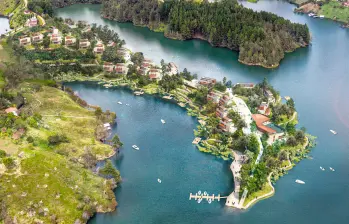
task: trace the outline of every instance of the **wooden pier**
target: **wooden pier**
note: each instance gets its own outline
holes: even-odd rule
[[[213,200],[221,201],[219,200],[227,198],[227,196],[220,196],[220,195],[219,193],[216,197],[214,194],[210,195],[202,195],[204,194],[198,195],[197,193],[195,194],[190,193],[189,200],[193,199],[196,200],[200,199],[203,200],[203,199],[209,201],[207,200],[215,201]]]

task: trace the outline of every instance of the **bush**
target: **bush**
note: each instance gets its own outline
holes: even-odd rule
[[[2,158],[6,157],[7,154],[6,153],[4,150],[0,150],[0,158]]]
[[[5,165],[7,169],[11,169],[15,167],[15,161],[14,159],[10,157],[5,157],[7,158],[3,158],[2,161],[4,165]]]
[[[30,137],[27,137],[26,141],[27,139],[27,142],[32,143],[34,142],[34,138],[32,136],[28,136]]]
[[[58,134],[48,137],[49,146],[50,145],[58,145],[62,143],[66,143],[69,142],[68,138],[64,135],[59,135]]]

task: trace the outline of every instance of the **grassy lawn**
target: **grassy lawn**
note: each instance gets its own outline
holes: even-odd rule
[[[334,1],[332,1],[322,6],[320,11],[319,14],[324,15],[326,18],[333,19],[336,17],[336,20],[343,22],[349,22],[349,7],[346,7],[342,6],[340,2]]]
[[[246,206],[249,202],[257,197],[264,195],[272,191],[272,187],[268,184],[270,183],[266,183],[262,189],[262,190],[255,192],[251,194],[246,198],[244,202],[244,206]]]
[[[52,215],[58,219],[57,223],[73,223],[77,219],[81,218],[85,210],[93,214],[93,207],[100,211],[112,211],[116,204],[115,198],[108,181],[94,174],[90,170],[83,168],[81,164],[75,161],[81,157],[87,147],[91,148],[91,152],[100,160],[114,153],[110,146],[101,143],[95,139],[95,128],[98,123],[93,112],[79,106],[66,94],[58,89],[43,85],[39,91],[33,91],[33,85],[42,85],[50,83],[34,80],[22,84],[18,87],[26,98],[26,105],[21,109],[22,113],[32,111],[43,116],[40,127],[36,128],[28,127],[26,137],[16,144],[8,137],[0,137],[0,149],[4,150],[18,162],[13,170],[4,170],[4,166],[0,163],[0,180],[1,184],[0,195],[10,217],[16,216],[18,223],[36,223],[38,219],[46,223],[51,223]],[[47,139],[52,134],[65,134],[70,142],[54,146],[49,146]],[[31,136],[35,139],[33,145],[24,140],[27,136]],[[17,157],[19,152],[24,155]],[[58,116],[46,116],[44,115],[60,115]],[[75,118],[66,116],[74,116]]]
[[[11,61],[11,56],[12,48],[9,46],[8,45],[5,40],[1,40],[0,45],[0,61],[8,62]]]

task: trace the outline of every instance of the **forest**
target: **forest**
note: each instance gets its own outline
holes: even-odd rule
[[[208,1],[186,0],[167,0],[163,1],[153,0],[103,0],[102,15],[106,18],[122,22],[131,22],[135,25],[146,26],[153,30],[164,32],[165,36],[171,38],[184,40],[197,38],[207,40],[212,46],[219,47],[224,47],[234,50],[239,51],[239,61],[246,64],[255,65],[259,65],[270,68],[278,66],[280,61],[284,56],[286,52],[290,52],[300,47],[308,46],[310,39],[310,35],[307,25],[296,24],[274,14],[262,11],[256,12],[241,5],[235,0],[223,0],[218,2],[210,3]]]

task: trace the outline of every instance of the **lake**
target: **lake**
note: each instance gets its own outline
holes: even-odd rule
[[[0,35],[6,33],[9,29],[10,31],[9,22],[8,18],[0,16]]]
[[[69,84],[86,100],[92,104],[97,104],[118,114],[118,124],[114,131],[118,133],[125,144],[119,157],[113,159],[125,180],[115,192],[119,205],[116,212],[107,214],[98,214],[91,223],[233,223],[269,223],[302,224],[315,223],[320,224],[349,222],[347,210],[349,206],[349,74],[349,30],[340,28],[338,23],[327,20],[314,19],[307,16],[292,13],[294,6],[286,2],[273,0],[271,1],[260,1],[256,4],[244,2],[245,6],[258,10],[270,11],[295,22],[307,23],[312,34],[312,46],[287,54],[279,68],[271,70],[243,65],[237,61],[238,54],[226,49],[214,48],[204,41],[177,41],[164,38],[163,34],[151,32],[146,28],[136,27],[128,23],[118,23],[100,18],[100,5],[75,5],[57,10],[57,15],[111,26],[127,42],[127,46],[134,51],[144,52],[146,56],[158,62],[162,59],[175,62],[181,69],[185,68],[202,76],[211,76],[220,79],[226,77],[234,82],[259,82],[266,76],[270,83],[279,90],[282,96],[289,95],[295,100],[299,115],[300,127],[305,126],[308,132],[318,137],[318,144],[311,153],[313,159],[302,161],[275,184],[276,192],[273,197],[258,203],[245,212],[224,207],[222,203],[200,204],[188,200],[188,193],[203,190],[216,194],[223,194],[232,191],[232,177],[226,162],[201,153],[192,146],[193,132],[197,121],[186,115],[185,111],[177,106],[149,96],[135,97],[125,89],[105,89],[94,84],[78,83]],[[117,101],[129,103],[131,107],[116,105]],[[142,149],[136,152],[130,147],[135,143]],[[305,185],[294,184],[295,179],[305,180]],[[333,136],[328,129],[335,129],[339,135]],[[164,125],[160,123],[161,117],[168,122]],[[337,171],[329,172],[328,166],[333,167]],[[157,178],[163,179],[162,185],[157,183]],[[325,167],[327,171],[320,171],[319,166]]]

